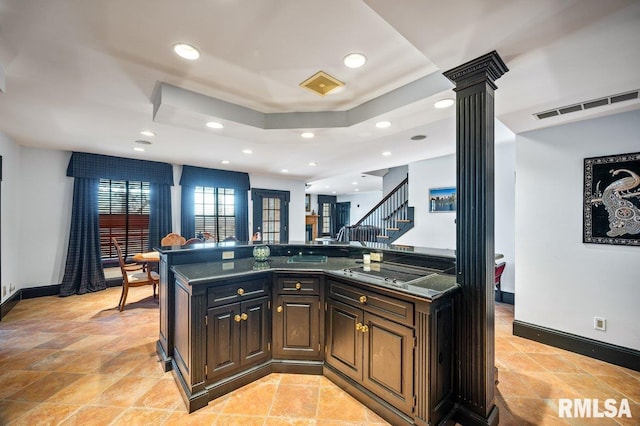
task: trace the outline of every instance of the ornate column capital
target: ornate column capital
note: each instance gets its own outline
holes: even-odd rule
[[[455,91],[462,90],[472,85],[482,82],[487,82],[495,90],[497,87],[494,82],[509,70],[497,52],[495,50],[491,52],[447,71],[442,74],[456,85]]]

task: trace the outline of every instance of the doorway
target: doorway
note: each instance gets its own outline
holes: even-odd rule
[[[336,205],[336,232],[338,232],[345,226],[350,226],[350,202],[337,202]]]
[[[251,196],[253,203],[253,234],[260,233],[260,237],[257,241],[265,243],[288,243],[289,206],[290,192],[264,189],[252,189]]]

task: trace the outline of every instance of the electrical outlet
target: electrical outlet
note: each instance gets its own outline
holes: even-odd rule
[[[234,259],[234,251],[224,251],[222,254],[222,259],[225,260]]]
[[[602,331],[606,331],[606,318],[598,317],[594,317],[594,329]]]

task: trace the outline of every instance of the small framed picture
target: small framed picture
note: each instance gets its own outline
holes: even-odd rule
[[[429,212],[455,212],[457,207],[457,202],[456,187],[447,187],[445,188],[433,188],[429,189]]]
[[[305,194],[305,211],[307,212],[311,212],[311,198],[310,194]]]

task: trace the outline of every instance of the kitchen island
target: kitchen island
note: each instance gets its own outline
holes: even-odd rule
[[[432,424],[440,422],[452,410],[453,372],[453,300],[459,290],[454,278],[455,258],[449,251],[377,245],[305,244],[269,245],[272,255],[266,262],[254,261],[251,244],[203,244],[196,247],[161,249],[160,315],[161,321],[158,353],[166,368],[172,370],[189,412],[205,406],[209,401],[273,372],[324,375],[393,424]],[[384,261],[362,265],[363,255],[373,253]]]

